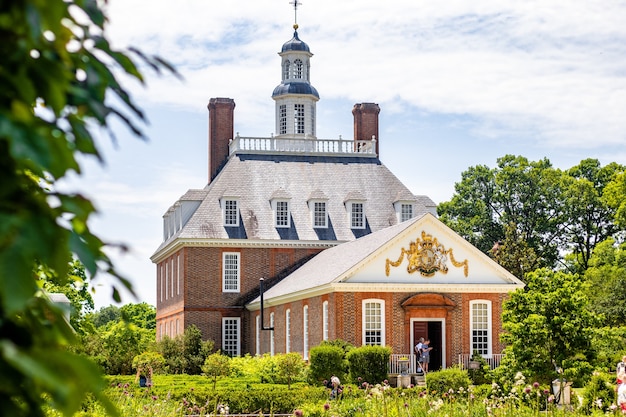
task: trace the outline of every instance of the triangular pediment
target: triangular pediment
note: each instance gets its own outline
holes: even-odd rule
[[[340,280],[344,283],[412,284],[423,286],[503,285],[523,286],[522,282],[435,217],[428,214],[410,222],[409,226],[381,245],[376,251],[365,258]]]

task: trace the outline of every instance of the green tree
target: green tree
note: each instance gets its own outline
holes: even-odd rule
[[[300,377],[304,372],[306,364],[299,353],[293,352],[289,353],[278,355],[278,376],[282,381],[286,381],[289,390],[292,382]]]
[[[121,320],[121,312],[119,307],[112,305],[109,306],[100,308],[101,309],[91,315],[91,320],[96,327],[101,327],[106,325],[110,322],[115,322]]]
[[[70,264],[67,278],[61,286],[59,280],[47,273],[40,266],[37,274],[41,280],[42,289],[47,293],[63,293],[70,301],[70,323],[73,329],[78,333],[83,334],[89,330],[84,326],[89,327],[86,323],[86,315],[93,311],[94,307],[94,303],[93,298],[89,290],[88,281],[84,267],[78,260],[74,259]]]
[[[146,351],[155,338],[155,334],[154,330],[143,329],[131,323],[126,323],[122,321],[118,321],[103,328],[98,336],[102,341],[101,347],[104,351],[95,353],[104,356],[104,361],[101,365],[106,373],[110,375],[129,375],[133,373],[132,361],[134,357]]]
[[[148,384],[152,385],[152,378],[154,373],[162,371],[165,367],[165,361],[162,355],[156,352],[145,352],[134,357],[132,363],[133,369],[136,369],[136,377],[138,380],[141,375],[145,376]]]
[[[603,199],[609,206],[615,210],[615,214],[614,218],[615,222],[622,230],[626,230],[626,172],[621,172],[615,176],[611,182],[607,185],[605,193],[603,195]]]
[[[137,304],[129,303],[120,307],[121,318],[126,322],[134,324],[140,328],[152,330],[156,330],[156,308],[148,303],[143,302]]]
[[[597,245],[589,262],[589,267],[585,272],[584,277],[589,286],[593,291],[589,291],[590,309],[602,317],[604,326],[623,326],[626,322],[626,242],[618,245],[612,237]]]
[[[556,367],[562,368],[566,360],[573,360],[581,355],[590,360],[593,352],[591,341],[599,319],[588,309],[587,286],[576,275],[544,269],[540,269],[528,274],[526,288],[515,291],[503,305],[503,328],[502,341],[508,344],[507,354],[511,354],[516,369],[544,383],[548,383],[557,375]]]
[[[213,389],[215,390],[218,377],[221,376],[225,376],[229,375],[230,369],[230,357],[224,355],[220,352],[216,352],[216,353],[209,355],[206,359],[202,367],[202,371],[203,371],[205,375],[213,380]]]
[[[101,270],[117,278],[112,297],[119,302],[118,285],[132,290],[130,283],[118,274],[104,250],[105,243],[90,231],[88,221],[95,210],[90,201],[81,195],[59,191],[56,183],[72,171],[80,173],[79,155],[101,158],[90,128],[108,130],[111,116],[117,117],[138,136],[143,135],[135,123],[144,117],[114,74],[112,67],[142,83],[143,77],[133,59],[138,58],[156,70],[164,68],[163,61],[138,53],[117,51],[111,48],[105,36],[106,16],[96,0],[28,0],[2,3],[0,13],[0,414],[15,416],[39,416],[46,401],[67,416],[72,415],[91,391],[102,401],[110,413],[115,409],[100,393],[104,384],[94,364],[64,348],[74,339],[74,334],[61,318],[61,312],[39,294],[34,270],[39,266],[48,271],[58,285],[65,285],[73,256],[80,261],[92,279]]]
[[[156,350],[162,354],[166,361],[169,373],[185,373],[195,375],[200,374],[206,358],[214,349],[214,341],[203,341],[201,332],[194,324],[187,327],[182,335],[178,335],[173,339],[165,335],[160,341],[156,343]]]
[[[587,269],[593,251],[597,244],[614,235],[618,228],[614,221],[616,212],[614,208],[609,205],[604,195],[608,185],[614,180],[619,173],[624,171],[624,167],[614,162],[602,167],[597,159],[587,159],[582,161],[578,165],[567,170],[570,180],[566,181],[565,194],[565,204],[567,219],[565,226],[566,241],[571,245],[576,267],[576,272],[583,273]]]

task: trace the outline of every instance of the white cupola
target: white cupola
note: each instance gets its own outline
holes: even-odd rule
[[[280,53],[282,82],[274,90],[272,96],[276,104],[276,137],[316,138],[316,103],[320,98],[318,92],[310,83],[310,59],[313,55],[307,44],[299,39],[297,30],[299,25],[294,24],[294,37],[284,44]]]

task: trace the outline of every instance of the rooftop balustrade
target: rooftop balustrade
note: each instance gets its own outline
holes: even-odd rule
[[[376,139],[366,140],[345,140],[341,138],[337,139],[300,138],[296,137],[271,137],[267,138],[259,137],[242,137],[238,135],[229,142],[229,154],[242,153],[273,154],[279,153],[286,154],[322,155],[331,156],[351,156],[376,157]]]

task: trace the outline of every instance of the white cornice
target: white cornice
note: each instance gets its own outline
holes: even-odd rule
[[[525,287],[523,285],[513,284],[410,284],[364,283],[333,283],[301,291],[264,299],[264,307],[270,307],[330,293],[349,292],[406,293],[422,293],[426,292],[447,293],[508,293]],[[249,311],[257,311],[260,307],[260,302],[256,300],[245,306]]]
[[[293,240],[263,240],[241,239],[216,239],[194,238],[177,238],[153,254],[150,258],[153,263],[157,263],[161,261],[184,247],[211,247],[264,248],[305,248],[326,249],[338,245],[344,241],[315,241]]]

